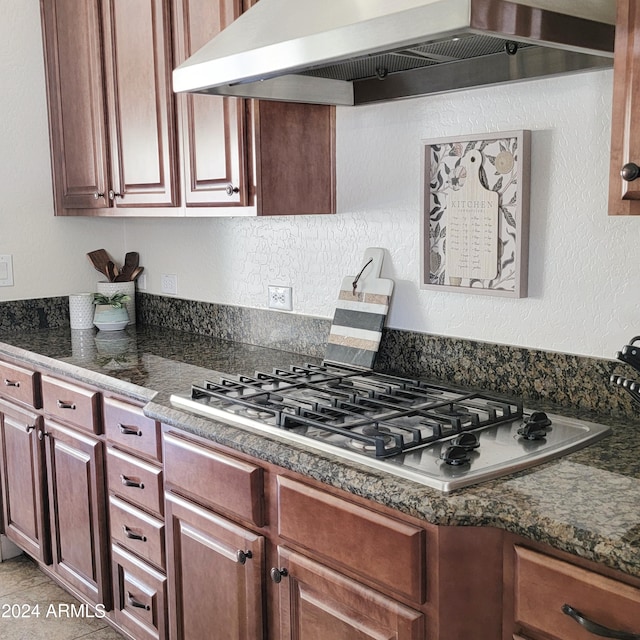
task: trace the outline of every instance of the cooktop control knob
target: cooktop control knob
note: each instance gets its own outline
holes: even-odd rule
[[[448,447],[441,452],[440,457],[446,464],[453,466],[458,466],[468,464],[470,460],[469,450],[462,446],[456,445],[448,446]]]
[[[466,432],[458,435],[451,441],[452,445],[461,447],[469,451],[478,448],[480,444],[478,436],[472,432]]]
[[[528,440],[537,440],[544,439],[547,434],[547,427],[551,426],[551,421],[545,413],[540,411],[536,411],[529,416],[525,417],[522,427],[519,428],[517,432],[520,436]]]

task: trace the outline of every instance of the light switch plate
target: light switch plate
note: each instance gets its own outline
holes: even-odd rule
[[[13,272],[12,259],[12,255],[0,255],[0,286],[14,286]]]

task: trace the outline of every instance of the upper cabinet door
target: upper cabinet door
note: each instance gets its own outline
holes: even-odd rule
[[[108,206],[108,192],[109,188],[106,119],[103,88],[104,80],[102,69],[99,1],[87,0],[79,3],[75,0],[41,0],[48,97],[55,210],[58,215],[66,209],[94,209]]]
[[[246,175],[244,100],[194,94],[179,94],[177,98],[178,122],[184,178],[184,200],[186,206],[221,206],[246,205],[248,196]],[[241,14],[241,0],[222,0],[215,2],[208,0],[174,0],[176,66],[182,63]]]
[[[610,177],[609,186],[609,215],[640,215],[640,125],[636,116],[640,108],[640,6],[633,0],[618,0],[617,9],[614,73]]]
[[[177,204],[177,181],[174,130],[174,103],[171,85],[172,59],[171,48],[170,9],[168,0],[106,0],[103,5],[104,48],[109,128],[111,135],[112,205],[118,207],[173,206]]]

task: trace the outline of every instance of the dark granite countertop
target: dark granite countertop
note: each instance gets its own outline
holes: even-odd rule
[[[0,355],[123,395],[146,403],[145,412],[152,417],[240,451],[438,525],[495,526],[640,577],[640,426],[618,419],[608,421],[613,428],[611,436],[580,451],[535,468],[444,495],[430,488],[268,436],[229,426],[173,408],[168,400],[171,393],[187,393],[192,383],[216,376],[218,372],[253,374],[257,370],[269,371],[274,368],[318,360],[283,351],[230,342],[202,336],[151,327],[138,327],[106,336],[91,330],[80,332],[67,329],[0,333]]]

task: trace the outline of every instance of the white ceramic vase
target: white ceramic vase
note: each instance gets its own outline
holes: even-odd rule
[[[129,296],[129,300],[124,303],[129,317],[129,325],[133,325],[136,321],[135,308],[135,281],[112,282],[101,281],[97,283],[97,292],[106,296],[112,296],[119,292]]]

